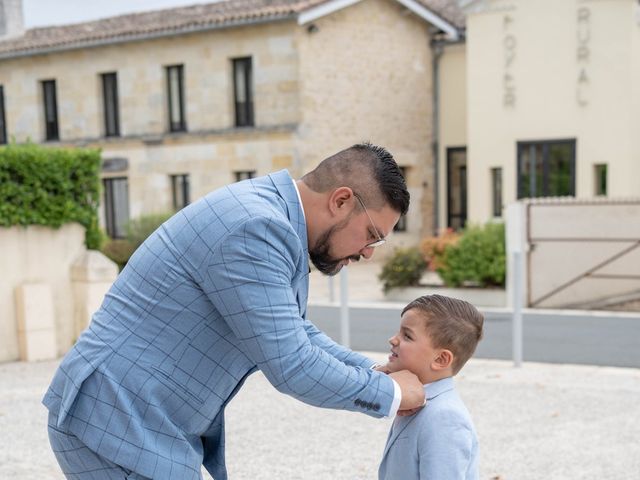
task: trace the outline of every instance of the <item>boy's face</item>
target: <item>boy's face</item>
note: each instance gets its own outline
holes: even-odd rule
[[[431,339],[427,332],[423,316],[414,309],[410,309],[401,318],[400,331],[388,340],[391,346],[391,352],[386,368],[392,372],[403,370],[408,370],[415,374],[424,383],[434,382],[432,364],[436,360],[442,349],[435,349],[432,345]]]

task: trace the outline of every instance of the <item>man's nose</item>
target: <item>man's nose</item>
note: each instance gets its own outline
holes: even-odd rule
[[[388,339],[388,342],[393,346],[395,346],[397,343],[397,336],[395,335]]]
[[[363,257],[368,260],[369,259],[373,256],[375,248],[371,247],[365,247],[360,252]]]

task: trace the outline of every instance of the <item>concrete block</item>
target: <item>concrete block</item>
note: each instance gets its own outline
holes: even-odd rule
[[[18,326],[18,335],[19,357],[22,361],[48,360],[57,358],[57,349],[55,323],[55,314],[52,291],[48,284],[40,283],[32,283],[18,286],[15,291]]]
[[[21,361],[38,361],[49,360],[57,358],[57,352],[55,332],[52,328],[45,330],[41,330],[18,333],[19,347],[19,357]]]
[[[28,283],[17,286],[15,291],[16,303],[16,309],[19,332],[27,332],[50,329],[55,331],[55,317],[52,291],[50,285],[43,283]]]

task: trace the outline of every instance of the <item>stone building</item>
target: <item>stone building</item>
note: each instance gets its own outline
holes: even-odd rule
[[[457,40],[464,20],[453,0],[234,0],[222,2],[126,15],[77,24],[23,30],[15,26],[0,42],[0,141],[34,142],[55,146],[97,147],[103,150],[104,199],[102,213],[105,228],[113,238],[122,235],[125,221],[146,213],[176,210],[221,185],[286,167],[297,177],[337,150],[364,140],[387,147],[405,170],[413,200],[411,209],[394,236],[394,244],[415,244],[424,233],[432,233],[435,192],[433,164],[434,74],[434,46],[441,40]],[[19,20],[20,1],[2,1],[6,19]]]
[[[640,117],[640,1],[630,0],[459,0],[465,16],[465,44],[448,46],[440,67],[442,87],[439,161],[435,168],[440,172],[438,217],[441,225],[457,227],[468,221],[480,223],[503,216],[503,207],[521,198],[565,196],[582,198],[601,197],[640,197],[640,138],[637,132]]]

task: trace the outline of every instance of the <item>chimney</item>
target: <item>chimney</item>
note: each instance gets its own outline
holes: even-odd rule
[[[0,0],[0,41],[6,40],[23,35],[25,31],[24,26],[23,15],[22,0]]]

